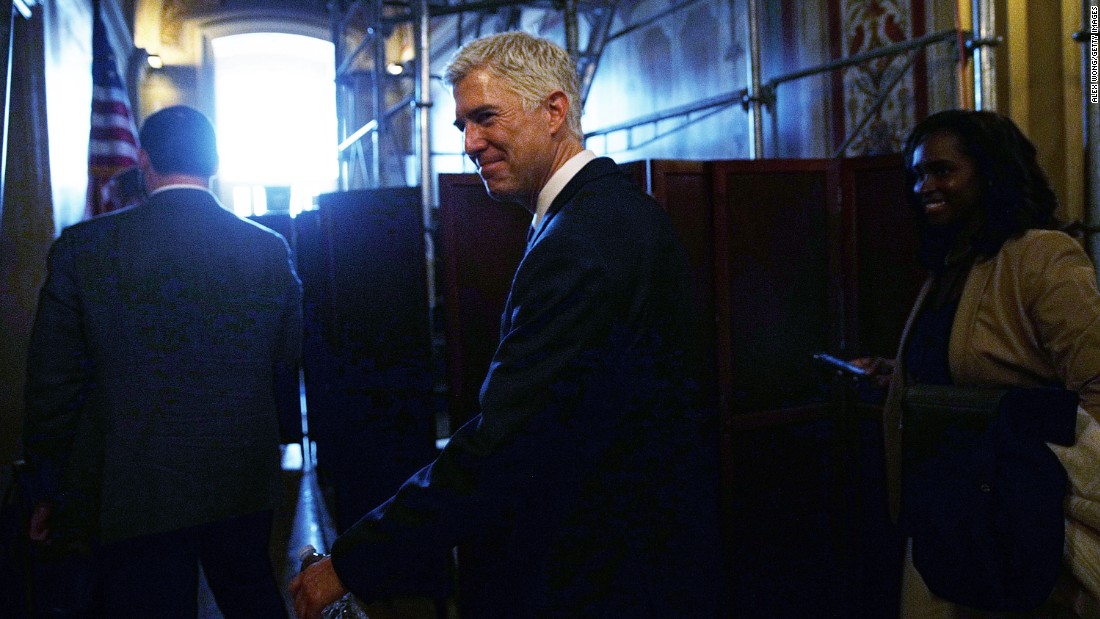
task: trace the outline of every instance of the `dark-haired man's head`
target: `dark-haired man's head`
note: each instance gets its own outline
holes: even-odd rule
[[[209,178],[217,172],[219,161],[214,127],[205,115],[191,107],[179,105],[160,110],[148,117],[142,125],[139,140],[149,168],[157,175],[164,177],[179,176]]]

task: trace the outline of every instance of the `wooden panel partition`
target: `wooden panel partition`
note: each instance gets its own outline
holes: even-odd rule
[[[431,354],[426,279],[424,230],[418,188],[401,187],[322,194],[318,199],[323,283],[320,313],[322,324],[320,346],[312,351],[323,358],[307,360],[318,374],[312,384],[323,391],[323,410],[308,409],[311,433],[319,433],[318,450],[328,452],[325,459],[336,494],[336,526],[342,530],[393,494],[405,479],[435,457],[434,409],[430,360]]]
[[[715,312],[714,262],[715,258],[714,223],[713,165],[707,162],[687,161],[655,160],[646,163],[646,176],[639,184],[650,193],[668,214],[686,250],[691,264],[695,302],[693,310],[703,317],[699,328],[704,353],[710,362],[703,367],[704,374],[699,377],[708,401],[716,400],[718,391],[717,365],[713,362],[717,357]]]
[[[845,296],[850,300],[846,322],[847,349],[854,355],[894,356],[909,308],[909,301],[915,298],[925,275],[915,259],[918,243],[915,215],[906,202],[907,190],[902,155],[846,159],[840,171],[841,193],[845,198],[846,248],[851,252],[844,271],[851,274]]]
[[[439,180],[442,257],[449,415],[452,431],[479,412],[479,392],[499,340],[501,315],[515,271],[524,253],[526,235],[532,220],[531,213],[516,204],[494,201],[488,195],[478,174],[440,174]]]
[[[824,402],[819,372],[812,366],[811,355],[822,350],[841,355],[891,355],[920,276],[913,260],[915,237],[905,204],[904,176],[899,156],[840,160],[775,160],[702,162],[657,160],[631,163],[621,166],[666,209],[692,260],[698,305],[706,315],[704,339],[713,350],[713,379],[727,415],[786,409]],[[520,257],[529,216],[522,208],[489,200],[477,175],[440,175],[450,403],[453,422],[461,422],[476,410],[476,395],[498,337],[499,314]]]
[[[803,406],[820,393],[812,363],[812,354],[834,347],[831,326],[836,323],[830,304],[831,285],[829,251],[829,202],[827,162],[819,160],[767,161],[717,163],[714,171],[715,191],[716,318],[718,329],[720,392],[722,409],[733,414]]]
[[[722,478],[731,567],[729,616],[889,616],[897,607],[896,575],[898,538],[887,518],[882,494],[881,435],[874,417],[858,415],[849,394],[840,394],[829,374],[813,366],[812,355],[822,350],[843,357],[871,354],[891,357],[922,272],[914,266],[915,234],[905,204],[906,190],[900,156],[846,160],[642,161],[621,166],[669,215],[691,259],[698,306],[706,316],[703,336],[713,362],[702,382],[709,385],[721,412]],[[530,218],[525,211],[510,212],[489,201],[476,175],[443,175],[440,180],[446,291],[448,363],[452,416],[465,419],[476,408],[475,395],[496,343],[499,316]]]

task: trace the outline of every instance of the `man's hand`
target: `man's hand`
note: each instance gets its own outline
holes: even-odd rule
[[[324,608],[335,602],[348,592],[339,579],[332,565],[330,556],[325,558],[309,566],[294,578],[290,583],[289,590],[294,600],[294,607],[296,615],[299,619],[319,619]]]

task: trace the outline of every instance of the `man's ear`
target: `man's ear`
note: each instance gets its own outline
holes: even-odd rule
[[[545,104],[546,108],[549,114],[551,134],[556,134],[567,122],[567,118],[571,103],[567,95],[562,90],[555,90],[546,97]]]
[[[160,175],[153,166],[150,157],[146,150],[139,148],[138,157],[138,165],[141,170],[142,174],[143,183],[147,192],[154,188],[160,181]]]

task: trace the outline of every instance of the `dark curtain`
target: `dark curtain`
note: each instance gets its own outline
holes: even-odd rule
[[[22,424],[22,402],[27,344],[38,292],[44,278],[46,253],[54,235],[53,203],[51,199],[46,111],[45,21],[43,7],[38,6],[29,21],[17,16],[15,23],[7,166],[0,236],[0,331],[3,335],[0,339],[0,464],[9,464],[16,454],[18,439]]]

